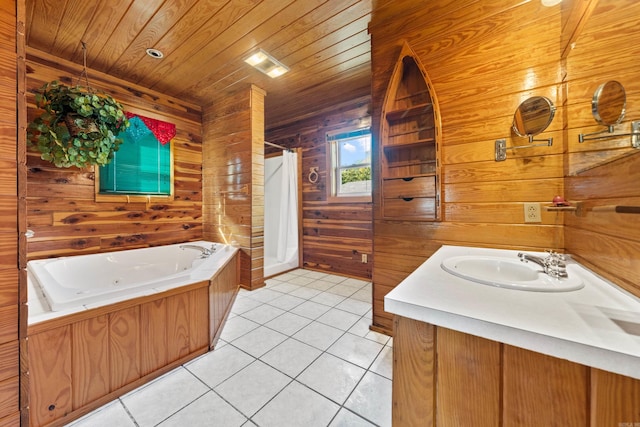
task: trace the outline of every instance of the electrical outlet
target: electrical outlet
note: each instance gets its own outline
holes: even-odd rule
[[[366,253],[362,253],[364,254],[361,254],[361,262],[364,263],[368,263],[368,257]]]
[[[540,223],[541,221],[540,203],[524,203],[524,223]]]

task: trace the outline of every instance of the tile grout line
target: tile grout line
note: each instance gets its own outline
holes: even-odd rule
[[[294,377],[292,377],[286,373],[281,371],[276,367],[261,359],[265,355],[272,351],[282,344],[284,341],[270,349],[257,358],[238,347],[229,342],[225,345],[231,345],[238,350],[256,359],[248,365],[225,380],[224,382],[228,380],[241,371],[258,360],[280,373],[292,379],[291,381],[273,396],[259,409],[257,410],[249,420],[253,421],[252,417],[256,415],[287,387],[291,385],[294,381],[302,386],[334,403],[338,406],[338,410],[330,420],[329,425],[336,417],[342,408],[373,424],[378,425],[364,416],[344,406],[369,371],[372,374],[388,380],[390,379],[371,370],[372,366],[383,351],[387,347],[387,343],[383,344],[375,340],[371,340],[349,332],[352,327],[362,319],[371,320],[365,317],[370,310],[363,314],[346,330],[342,330],[331,325],[326,324],[318,320],[323,314],[314,319],[304,318],[311,321],[308,324],[294,332],[292,335],[287,335],[266,325],[268,323],[286,313],[290,313],[302,317],[302,316],[290,311],[294,309],[305,302],[315,302],[310,299],[324,292],[328,292],[329,288],[327,290],[321,291],[313,297],[305,298],[294,296],[298,298],[304,299],[304,301],[288,310],[284,310],[282,308],[269,304],[269,302],[281,297],[279,296],[268,301],[262,301],[246,296],[252,300],[260,302],[260,305],[247,311],[236,315],[248,320],[259,324],[253,320],[241,315],[265,305],[283,310],[283,313],[280,314],[264,323],[260,323],[258,327],[263,326],[287,337],[285,341],[290,338],[298,342],[309,346],[320,351],[320,354],[316,357],[303,369]],[[298,378],[304,372],[324,354],[334,357],[364,370],[363,374],[359,379],[349,394],[342,403],[337,402],[330,397],[323,394],[298,380]],[[328,352],[327,350],[330,348],[346,334],[349,334],[355,337],[365,339],[380,344],[381,348],[377,352],[367,367],[363,367],[341,357]],[[342,332],[327,348],[323,350],[301,341],[293,336],[300,331],[314,322],[317,322],[325,326],[331,327]],[[349,314],[357,314],[332,306],[320,303],[316,303],[329,307],[328,311],[332,309],[336,309]],[[271,289],[267,285],[264,289],[269,289],[283,294],[282,296],[290,294]],[[352,293],[352,295],[365,288],[367,284],[365,284]],[[319,278],[312,281],[305,285],[294,285],[302,287],[306,287],[314,281],[323,279]],[[246,333],[234,339],[234,341],[247,334],[258,328],[254,328]],[[344,300],[351,298],[350,296],[346,296]],[[287,280],[281,283],[289,283]],[[241,412],[246,418],[246,414]],[[343,295],[335,294],[334,295],[342,296]],[[336,287],[339,283],[334,285]]]

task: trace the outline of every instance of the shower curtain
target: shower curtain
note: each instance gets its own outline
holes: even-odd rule
[[[298,189],[298,167],[297,152],[285,152],[280,156],[265,159],[265,192],[264,267],[264,277],[270,277],[279,273],[299,267],[299,258]]]

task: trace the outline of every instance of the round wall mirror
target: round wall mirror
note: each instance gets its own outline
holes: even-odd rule
[[[548,98],[541,96],[535,96],[527,99],[520,104],[516,110],[514,115],[512,128],[516,135],[523,137],[530,136],[534,136],[544,131],[552,121],[554,117],[556,109],[552,102]]]
[[[609,81],[600,85],[595,92],[592,101],[592,112],[595,119],[600,125],[612,126],[621,122],[625,116],[626,102],[626,94],[623,86],[618,81]]]

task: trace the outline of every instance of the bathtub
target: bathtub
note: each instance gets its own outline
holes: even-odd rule
[[[33,261],[28,262],[28,323],[26,344],[28,348],[30,418],[32,425],[64,425],[118,397],[215,348],[239,289],[239,250],[235,247],[204,241],[158,247]],[[212,254],[202,258],[205,249],[210,249],[215,248]]]
[[[208,280],[238,250],[229,245],[205,241],[198,241],[163,246],[114,252],[28,261],[27,268],[29,280],[40,289],[50,310],[55,312],[81,308],[90,308],[142,295],[148,295],[203,280]],[[206,255],[206,251],[211,251],[211,255]]]

